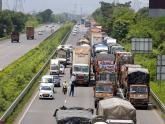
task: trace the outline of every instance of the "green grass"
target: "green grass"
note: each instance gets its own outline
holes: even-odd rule
[[[39,81],[40,81],[42,76],[47,73],[49,67],[45,68],[45,69],[41,75],[38,79],[37,81],[36,79],[36,81],[33,85],[32,87],[25,96],[19,104],[14,110],[10,117],[6,120],[5,124],[13,124],[16,120],[17,118],[23,110],[24,108],[28,103],[27,101],[29,101],[29,100],[32,96],[34,93],[34,92],[38,90]]]
[[[18,60],[13,63],[6,68],[2,71],[0,73],[0,116],[2,115],[15,99],[21,92],[26,86],[32,78],[39,70],[47,60],[50,55],[58,45],[62,39],[70,29],[72,26],[73,25],[69,23],[69,24],[64,25],[53,37],[42,42],[40,45],[33,49],[25,55]]]

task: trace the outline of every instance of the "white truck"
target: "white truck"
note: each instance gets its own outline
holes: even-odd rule
[[[56,75],[57,73],[57,76],[60,72],[60,63],[58,59],[51,59],[50,62],[50,75]]]
[[[90,64],[91,50],[90,46],[78,46],[73,49],[72,62],[72,71],[71,73],[76,75],[76,83],[79,84],[88,84],[90,79]]]

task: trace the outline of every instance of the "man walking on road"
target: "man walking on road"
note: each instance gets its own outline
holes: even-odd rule
[[[76,76],[73,74],[71,78],[71,83],[69,96],[72,96],[70,95],[74,96],[74,89],[76,80]]]

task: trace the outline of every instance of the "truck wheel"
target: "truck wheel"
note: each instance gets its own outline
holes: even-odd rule
[[[148,110],[148,104],[143,107],[145,108],[143,109]]]

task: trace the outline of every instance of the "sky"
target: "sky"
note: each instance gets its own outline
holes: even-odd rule
[[[132,1],[130,0],[2,0],[3,2],[3,9],[9,9],[13,10],[15,7],[18,10],[20,10],[26,13],[29,13],[42,11],[46,9],[50,9],[53,10],[54,13],[59,13],[66,12],[78,14],[91,14],[96,9],[101,6],[100,5],[99,2],[102,1],[108,2],[112,3],[114,1],[123,3],[127,1]],[[148,6],[148,0],[132,0],[134,1],[132,5],[136,10],[141,7],[146,6]],[[16,5],[16,2],[14,1],[22,1],[23,4],[17,4],[17,8]]]

